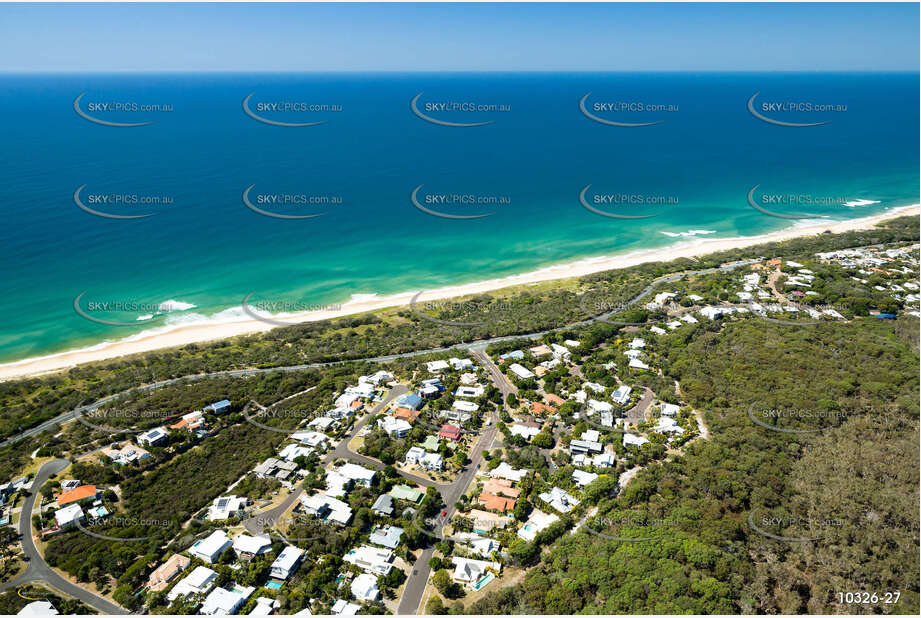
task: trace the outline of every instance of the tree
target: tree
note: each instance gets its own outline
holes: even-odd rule
[[[453,582],[447,570],[443,568],[436,571],[432,579],[433,583],[441,594],[446,596]]]

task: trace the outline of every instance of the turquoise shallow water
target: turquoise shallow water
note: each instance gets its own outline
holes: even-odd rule
[[[758,184],[757,197],[799,195],[798,203],[758,201],[775,212],[851,218],[918,201],[918,75],[909,74],[521,74],[166,75],[0,76],[0,133],[3,137],[3,243],[5,298],[0,325],[0,361],[11,361],[123,338],[167,322],[216,320],[237,314],[243,296],[298,309],[343,302],[357,294],[387,294],[489,279],[583,258],[666,245],[690,239],[762,234],[789,226],[794,221],[768,216],[749,206],[745,195]],[[745,105],[757,91],[756,110],[787,122],[828,122],[821,126],[792,128],[757,120]],[[168,205],[101,203],[106,194],[168,197]],[[147,126],[123,128],[94,124],[75,113],[73,100],[83,92],[78,107],[90,116],[115,122],[157,121]],[[283,127],[259,122],[243,113],[242,100],[251,93],[250,109],[275,122],[324,122],[310,127]],[[783,111],[760,105],[788,101],[832,105],[831,111]],[[101,103],[158,104],[172,111],[108,112]],[[155,214],[145,219],[117,220],[93,215],[76,206],[73,193],[81,186],[80,203],[104,214]],[[241,194],[249,186],[251,205],[274,214],[325,214],[295,221],[264,216],[246,207]],[[586,109],[603,119],[633,123],[665,121],[646,127],[617,127],[588,119],[578,104],[587,93]],[[646,219],[613,219],[589,211],[580,204],[579,193],[588,184],[587,202],[606,213],[658,216]],[[492,214],[480,219],[444,219],[420,211],[409,197],[418,186],[419,205],[443,214]],[[138,323],[167,299],[196,306]],[[665,204],[607,205],[593,201],[596,195],[626,196]],[[341,199],[325,204],[271,203],[270,196],[303,196]],[[409,102],[421,92],[416,108],[437,121],[490,124],[462,128],[429,122],[413,114]],[[270,103],[327,105],[317,112],[272,112]],[[437,203],[442,195],[498,199],[495,204]],[[495,106],[489,111],[445,111],[440,103]],[[95,317],[132,326],[103,324],[80,317],[73,300],[83,293],[79,306]],[[121,310],[94,307],[102,301],[127,303]],[[658,106],[655,111],[634,111],[638,104]],[[610,112],[610,104],[630,104]]]

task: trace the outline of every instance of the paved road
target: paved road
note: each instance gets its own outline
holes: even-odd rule
[[[444,522],[450,521],[456,510],[455,505],[475,480],[477,472],[484,462],[483,452],[492,447],[497,431],[498,416],[493,412],[490,424],[480,433],[479,438],[468,456],[469,462],[452,484],[438,486],[445,508]],[[415,563],[406,583],[397,611],[398,615],[412,615],[417,613],[431,572],[428,563],[434,553],[434,547],[425,548]],[[499,371],[485,353],[473,352],[486,366],[492,376],[493,370]]]
[[[461,343],[454,346],[435,348],[368,358],[253,369],[229,370],[177,377],[140,386],[108,396],[90,404],[83,405],[0,442],[0,448],[25,438],[36,435],[59,424],[72,420],[76,415],[91,412],[101,406],[133,390],[146,391],[153,390],[185,380],[198,380],[219,377],[242,377],[274,372],[293,372],[359,362],[383,363],[398,359],[459,349],[465,349],[473,353],[480,352],[491,344],[514,339],[537,339],[546,334],[602,321],[614,312],[608,312],[572,324],[529,334],[503,336],[475,342]],[[636,296],[624,306],[632,306],[647,296],[662,283],[674,282],[688,276],[721,272],[754,263],[760,260],[743,260],[718,267],[670,274],[660,277],[649,284]]]
[[[27,497],[22,509],[19,525],[23,550],[29,561],[27,570],[15,579],[0,585],[0,591],[11,589],[30,582],[43,581],[56,590],[78,599],[101,613],[124,615],[130,612],[80,586],[75,585],[62,577],[49,567],[36,547],[32,533],[32,511],[41,488],[49,478],[67,467],[70,462],[65,459],[55,459],[43,465],[36,475],[31,488],[31,494]]]

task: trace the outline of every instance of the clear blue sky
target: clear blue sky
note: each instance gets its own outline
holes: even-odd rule
[[[918,3],[712,4],[652,4],[45,4],[0,4],[0,71],[327,71],[600,70],[623,71],[666,70],[919,70],[919,7]]]

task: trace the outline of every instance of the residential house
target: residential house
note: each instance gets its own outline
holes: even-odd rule
[[[599,475],[597,474],[576,469],[573,472],[572,476],[577,485],[581,487],[585,487],[598,478]]]
[[[277,579],[285,580],[298,569],[305,552],[301,549],[290,545],[286,545],[273,562],[270,568],[270,576]]]
[[[163,590],[168,587],[170,582],[189,566],[191,560],[189,557],[178,554],[173,554],[168,560],[154,570],[150,575],[148,579],[148,589],[153,592],[157,592]]]
[[[405,408],[416,411],[420,410],[424,403],[422,397],[414,393],[407,393],[399,398],[396,403],[397,407]]]
[[[516,500],[514,499],[485,492],[482,492],[478,497],[478,503],[486,509],[495,511],[504,512],[515,509]]]
[[[461,533],[454,536],[457,541],[468,549],[469,554],[485,557],[489,557],[494,552],[499,551],[501,547],[499,542],[493,539],[487,538],[474,533]]]
[[[594,453],[601,453],[603,449],[602,443],[584,440],[571,440],[570,443],[569,448],[571,455]]]
[[[485,535],[495,528],[503,529],[514,520],[509,517],[477,509],[473,509],[466,514],[457,514],[454,516],[462,516],[472,521],[474,533]]]
[[[441,373],[449,369],[449,365],[447,361],[443,360],[438,360],[434,361],[426,362],[426,367],[429,373],[434,373],[436,374]]]
[[[219,521],[242,515],[248,503],[248,497],[231,495],[216,498],[208,510],[207,519],[211,521]]]
[[[62,530],[66,530],[76,526],[80,522],[85,521],[85,516],[80,505],[76,503],[73,503],[68,506],[58,509],[54,515],[57,527]]]
[[[234,544],[223,530],[215,530],[207,538],[196,541],[188,550],[189,554],[200,559],[209,564],[214,563],[220,556],[220,555]]]
[[[82,485],[75,488],[63,492],[56,498],[56,503],[59,508],[72,503],[81,503],[89,501],[94,501],[98,499],[99,493],[95,485]]]
[[[418,490],[405,485],[398,485],[393,487],[389,493],[389,495],[395,499],[406,500],[416,504],[420,503],[424,496],[424,492]]]
[[[528,472],[528,470],[522,469],[514,469],[506,462],[501,462],[496,468],[489,472],[489,476],[496,478],[504,478],[514,482],[520,482]]]
[[[503,362],[510,359],[517,360],[522,360],[526,354],[521,350],[517,350],[510,352],[506,353],[499,356],[500,361]]]
[[[632,389],[630,386],[621,385],[613,392],[611,396],[613,401],[618,404],[622,406],[626,405],[629,402]]]
[[[129,442],[124,442],[120,448],[117,444],[113,444],[109,447],[102,449],[102,454],[107,457],[114,463],[122,465],[144,460],[149,458],[149,452],[146,450]]]
[[[394,513],[393,498],[388,494],[381,494],[376,500],[372,506],[372,510],[375,514],[383,516],[390,516]]]
[[[399,419],[392,416],[385,416],[378,420],[378,426],[392,438],[405,438],[412,429],[412,425],[404,419]]]
[[[322,493],[318,493],[310,496],[302,495],[300,497],[301,504],[305,512],[319,518],[324,521],[329,521],[342,525],[346,525],[351,520],[352,514],[352,509],[347,503]]]
[[[674,404],[666,403],[661,403],[661,414],[665,416],[674,417],[680,410],[680,406]]]
[[[478,404],[470,401],[462,400],[455,400],[451,406],[456,410],[463,412],[471,413],[476,412],[479,408]]]
[[[32,601],[21,608],[17,613],[17,615],[24,616],[42,616],[59,615],[58,611],[49,601]]]
[[[625,447],[630,446],[641,446],[649,441],[648,439],[642,436],[626,433],[623,436],[623,444]]]
[[[138,444],[142,444],[155,447],[164,445],[168,440],[169,435],[166,429],[161,427],[158,427],[142,433],[138,435],[136,439]]]
[[[349,551],[343,558],[343,560],[360,568],[369,573],[380,576],[385,576],[391,572],[394,555],[390,550],[373,547],[369,545],[363,545]]]
[[[562,513],[569,513],[574,507],[578,505],[580,501],[570,494],[558,487],[553,487],[550,491],[541,493],[538,497],[556,510]]]
[[[448,424],[443,424],[438,433],[438,438],[451,440],[456,442],[460,437],[461,433],[461,429],[456,426]]]
[[[453,574],[454,581],[472,587],[487,573],[487,570],[493,570],[497,572],[501,570],[501,565],[497,562],[476,560],[460,557],[452,557],[452,563],[455,567]]]
[[[347,616],[356,615],[361,608],[359,605],[349,603],[346,601],[342,599],[335,601],[331,608],[331,615]]]
[[[558,516],[554,514],[547,514],[535,508],[531,513],[528,519],[522,527],[517,533],[520,538],[530,542],[534,540],[537,534],[545,529],[555,522],[559,520]]]
[[[222,414],[231,410],[231,402],[226,399],[216,402],[204,407],[203,410],[205,412],[211,412],[215,414]]]
[[[515,423],[509,426],[509,430],[511,434],[521,436],[526,441],[530,442],[532,438],[540,432],[540,427],[532,424],[520,423]]]
[[[217,578],[217,573],[212,569],[202,566],[196,566],[185,578],[180,581],[171,589],[167,595],[167,599],[171,602],[180,597],[191,595],[205,595],[212,587]]]
[[[233,542],[232,547],[238,557],[244,560],[251,560],[253,557],[267,553],[271,551],[271,539],[267,536],[253,536],[244,533],[236,537]]]
[[[413,423],[417,420],[419,415],[419,411],[401,407],[394,410],[392,416],[397,419],[403,420],[409,423]]]
[[[396,549],[404,532],[403,528],[390,525],[376,528],[370,534],[370,543],[392,549]]]
[[[527,380],[536,377],[535,374],[523,366],[517,363],[514,363],[509,366],[509,370],[513,373],[519,378],[523,380]]]
[[[474,368],[474,362],[470,359],[462,359],[453,357],[449,359],[449,363],[455,371],[465,371]]]
[[[377,576],[366,573],[362,573],[352,580],[350,587],[352,594],[357,600],[361,601],[372,602],[377,600],[380,596],[380,591],[377,584]]]
[[[217,587],[208,594],[199,610],[199,615],[231,615],[236,613],[245,603],[255,589],[252,587],[236,587],[232,590],[228,590],[224,588]]]

